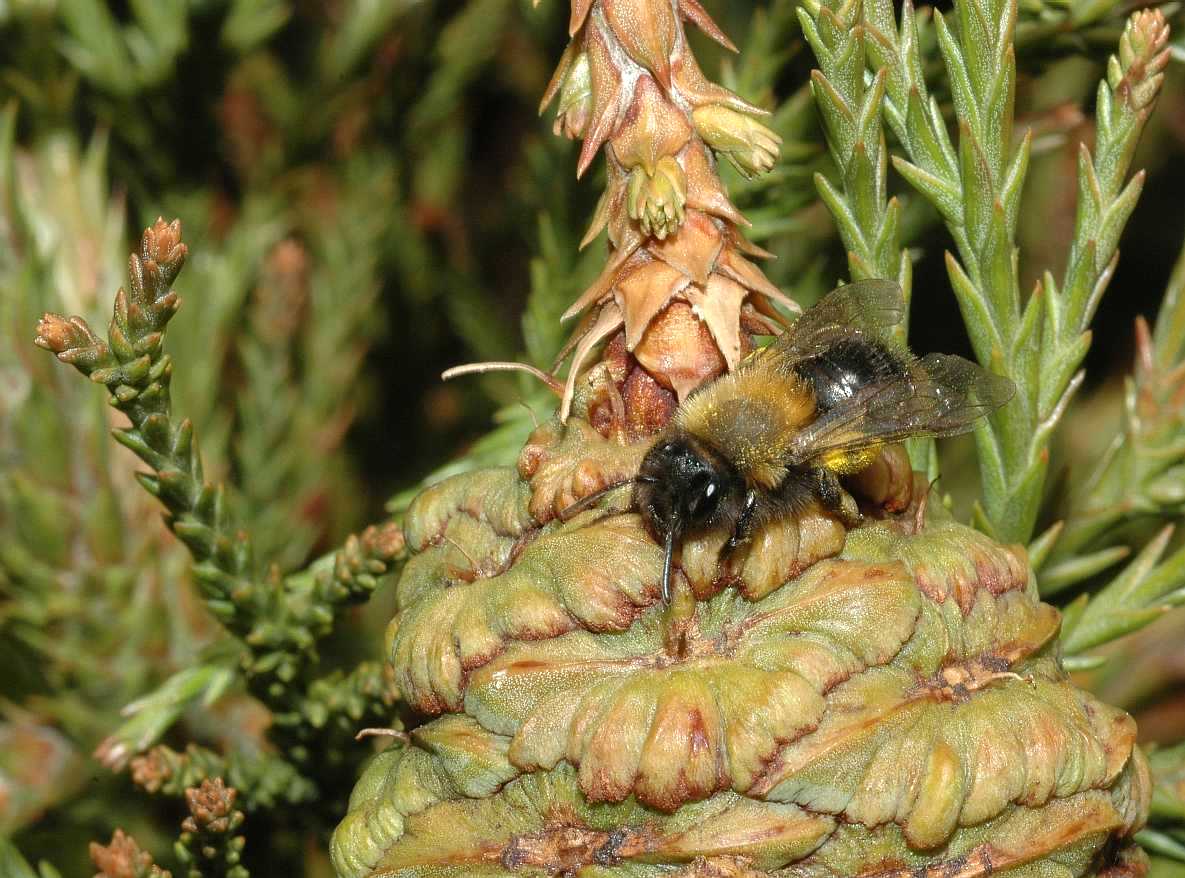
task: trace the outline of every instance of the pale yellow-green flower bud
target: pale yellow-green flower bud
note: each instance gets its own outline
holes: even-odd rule
[[[659,160],[653,174],[649,174],[641,167],[634,168],[629,178],[627,196],[627,210],[630,217],[638,221],[644,234],[663,239],[677,231],[684,219],[684,211],[687,195],[687,183],[685,174],[676,160],[668,156]]]
[[[555,133],[574,140],[584,136],[592,106],[592,89],[589,59],[587,54],[582,52],[575,59],[563,80],[554,128]]]
[[[694,126],[701,137],[716,153],[726,156],[745,177],[752,177],[769,171],[775,164],[779,154],[781,139],[777,134],[748,115],[741,113],[719,104],[708,104],[694,109],[692,116]]]

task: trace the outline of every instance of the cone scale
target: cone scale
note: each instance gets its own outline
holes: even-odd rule
[[[928,487],[894,448],[857,480],[867,521],[850,532],[821,509],[768,526],[726,564],[718,561],[723,532],[685,543],[677,555],[673,600],[659,598],[663,552],[628,506],[628,488],[566,521],[558,513],[579,499],[630,476],[682,397],[741,360],[755,332],[772,332],[784,317],[771,303],[793,304],[761,274],[715,169],[722,156],[750,174],[772,167],[779,143],[751,105],[704,78],[686,45],[685,21],[732,47],[696,0],[576,0],[571,11],[571,39],[544,103],[558,99],[557,133],[581,139],[580,172],[603,151],[610,180],[588,238],[608,232],[607,267],[568,313],[581,317],[568,351],[573,357],[560,411],[532,434],[515,467],[466,473],[429,488],[410,507],[402,530],[411,554],[399,579],[387,655],[402,698],[426,721],[371,761],[332,840],[332,857],[340,878],[548,875],[647,878],[651,876],[1059,876],[1144,874],[1146,861],[1130,838],[1147,819],[1151,786],[1132,718],[1072,685],[1058,659],[1059,612],[1042,601],[1024,549],[996,543],[926,504]]]

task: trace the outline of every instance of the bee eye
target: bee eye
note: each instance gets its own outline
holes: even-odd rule
[[[703,519],[713,515],[719,501],[719,486],[715,480],[709,478],[698,482],[694,485],[691,499],[689,505],[689,511],[693,518]]]

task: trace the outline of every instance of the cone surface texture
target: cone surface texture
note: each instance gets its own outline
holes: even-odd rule
[[[600,508],[561,522],[554,510],[618,476],[644,448],[611,442],[576,418],[538,428],[517,467],[465,473],[426,490],[411,507],[403,529],[414,554],[398,582],[398,612],[388,632],[389,658],[404,699],[430,720],[372,760],[333,839],[333,858],[341,878],[545,875],[600,876],[925,876],[1142,874],[1144,861],[1127,846],[1147,815],[1150,784],[1131,718],[1072,685],[1058,662],[1059,611],[1041,602],[1023,549],[1002,545],[919,504],[846,531],[821,511],[769,526],[727,563],[716,562],[723,534],[684,544],[672,605],[659,600],[662,554],[633,512]]]

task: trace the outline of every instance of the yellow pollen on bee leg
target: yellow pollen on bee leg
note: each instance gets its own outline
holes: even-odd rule
[[[855,473],[867,467],[874,461],[881,450],[881,445],[855,451],[833,451],[822,456],[823,467],[841,475]]]

